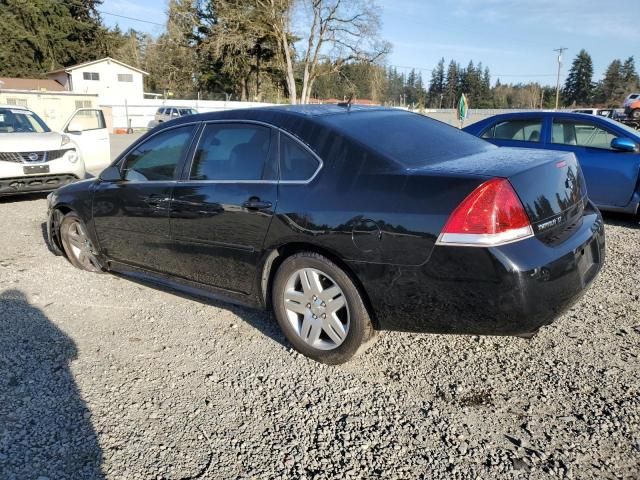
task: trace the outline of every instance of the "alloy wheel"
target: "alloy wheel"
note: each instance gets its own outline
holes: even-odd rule
[[[304,268],[295,271],[287,281],[284,294],[284,305],[287,317],[296,334],[307,344],[314,348],[322,350],[332,350],[340,346],[345,340],[349,332],[350,320],[349,310],[346,298],[342,290],[334,280],[325,273],[315,268]]]

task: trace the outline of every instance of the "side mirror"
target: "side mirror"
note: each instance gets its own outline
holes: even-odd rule
[[[82,126],[77,123],[73,122],[71,122],[68,126],[66,130],[66,133],[79,134],[81,134],[83,130],[84,130]]]
[[[119,167],[117,165],[113,165],[108,167],[104,170],[102,172],[99,176],[100,180],[107,182],[114,182],[121,181],[122,178]]]
[[[628,138],[623,137],[619,137],[613,139],[610,144],[613,149],[626,152],[636,152],[638,149],[637,143]]]

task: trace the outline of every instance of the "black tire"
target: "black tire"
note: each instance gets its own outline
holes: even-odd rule
[[[70,212],[65,215],[60,225],[60,238],[67,258],[73,266],[79,269],[95,273],[101,273],[103,269],[95,254],[95,250],[88,236],[86,227],[81,219],[76,213]],[[78,229],[83,233],[78,235]]]
[[[640,109],[633,109],[631,113],[631,117],[636,120],[640,120]]]
[[[271,293],[273,309],[277,320],[286,338],[297,351],[310,358],[319,362],[332,365],[345,363],[354,356],[361,353],[372,343],[376,336],[369,314],[358,289],[348,274],[329,259],[319,254],[312,252],[300,252],[285,259],[276,272]],[[346,335],[340,344],[331,349],[323,349],[315,348],[304,341],[301,333],[297,332],[288,315],[296,315],[285,307],[285,292],[291,281],[302,269],[312,269],[328,276],[321,276],[325,281],[328,277],[340,290],[345,302],[348,319],[348,327]],[[298,313],[301,325],[306,316]],[[328,338],[325,332],[321,330],[320,336],[324,336]]]

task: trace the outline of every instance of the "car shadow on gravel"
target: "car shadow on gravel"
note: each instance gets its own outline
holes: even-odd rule
[[[280,344],[286,348],[291,348],[291,346],[287,341],[273,316],[270,312],[246,307],[214,298],[198,292],[181,291],[160,283],[156,283],[138,275],[130,273],[110,272],[116,277],[171,294],[182,298],[229,311],[254,328],[272,340]]]
[[[40,478],[57,479],[104,479],[101,469],[102,453],[90,417],[90,413],[76,385],[69,365],[77,356],[77,349],[74,342],[50,321],[42,311],[29,303],[25,295],[20,290],[7,290],[0,293],[0,479]]]
[[[630,228],[636,229],[640,229],[640,216],[635,216],[627,214],[616,213],[610,212],[602,212],[605,225],[613,225]]]
[[[32,201],[37,200],[44,199],[48,196],[49,192],[37,192],[35,193],[31,193],[15,195],[0,195],[0,204],[12,203],[16,202],[27,201]]]

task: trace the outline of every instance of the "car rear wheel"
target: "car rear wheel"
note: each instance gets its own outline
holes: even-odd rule
[[[277,320],[288,341],[301,353],[317,361],[328,364],[338,364],[343,363],[362,351],[376,337],[370,318],[359,291],[347,273],[324,256],[311,252],[302,252],[287,258],[277,270],[272,291],[272,303]]]
[[[78,215],[74,213],[68,213],[64,217],[60,226],[60,237],[67,257],[74,266],[80,269],[96,273],[102,272],[102,268],[95,254],[95,251],[90,239],[86,232],[86,227]]]

